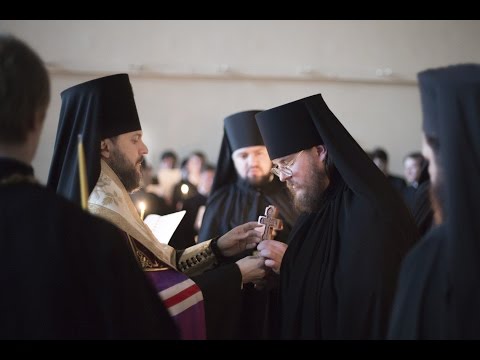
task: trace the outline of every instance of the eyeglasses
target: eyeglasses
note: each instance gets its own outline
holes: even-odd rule
[[[301,150],[291,161],[284,165],[274,165],[271,170],[271,174],[272,173],[278,177],[279,177],[283,174],[286,177],[291,177],[293,174],[293,170],[292,172],[291,168],[295,163],[299,157],[304,151],[305,150]]]

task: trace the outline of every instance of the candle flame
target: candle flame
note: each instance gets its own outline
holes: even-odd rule
[[[140,210],[140,217],[143,221],[144,217],[145,211],[146,210],[146,206],[145,202],[141,201],[138,205]]]

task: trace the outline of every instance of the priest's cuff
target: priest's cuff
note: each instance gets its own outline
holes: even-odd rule
[[[216,258],[217,262],[217,263],[221,263],[225,258],[222,253],[219,247],[218,246],[218,241],[220,237],[221,236],[216,236],[218,237],[213,238],[210,243],[210,247],[212,251]]]
[[[220,263],[224,258],[216,243],[220,237],[218,237],[208,241],[206,241],[178,252],[177,255],[177,269],[191,277],[200,274],[206,270],[212,268]]]

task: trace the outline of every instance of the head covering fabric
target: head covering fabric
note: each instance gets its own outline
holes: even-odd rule
[[[309,97],[292,102],[261,112],[255,115],[259,129],[264,141],[271,159],[277,159],[323,143],[322,138],[317,131],[306,103],[311,99],[321,95],[314,95]]]
[[[237,173],[232,158],[233,152],[241,148],[253,146],[263,146],[264,144],[256,123],[255,115],[262,110],[249,110],[247,111],[239,112],[226,117],[224,120],[224,134],[220,148],[216,171],[211,191],[212,194],[221,187],[227,184],[234,183],[237,179]]]
[[[434,84],[435,83],[431,76],[431,73],[427,71],[428,72],[423,72],[418,75],[419,85],[421,97],[421,104],[422,108],[423,120],[422,126],[424,134],[430,137],[437,138],[438,136],[437,101],[438,101]]]
[[[140,123],[134,99],[133,91],[127,74],[117,74],[88,81],[64,90],[61,94],[62,104],[53,157],[48,178],[48,186],[52,188],[65,197],[80,204],[80,192],[78,174],[78,135],[82,135],[85,152],[89,193],[93,190],[100,173],[100,144],[101,140],[141,129]]]
[[[229,116],[224,119],[224,127],[232,152],[233,152],[241,148],[253,146],[263,146],[264,143],[255,120],[255,114],[261,111],[259,110],[250,110],[248,111],[239,112]]]

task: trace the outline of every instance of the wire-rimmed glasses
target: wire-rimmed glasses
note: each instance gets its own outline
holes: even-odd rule
[[[282,174],[286,177],[291,177],[293,174],[291,168],[295,163],[300,155],[305,151],[303,150],[302,150],[290,161],[287,164],[283,165],[274,165],[271,170],[271,174],[272,173],[278,177],[282,176],[280,175]]]

